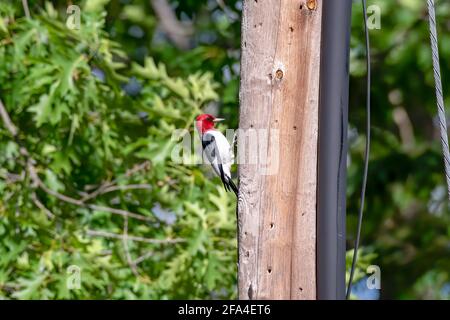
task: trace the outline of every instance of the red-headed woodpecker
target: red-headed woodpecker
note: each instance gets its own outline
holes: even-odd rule
[[[237,197],[238,194],[238,190],[231,177],[231,166],[234,160],[234,154],[232,148],[224,135],[220,132],[216,130],[214,126],[216,122],[222,121],[223,119],[215,117],[209,114],[202,114],[196,117],[196,127],[199,133],[202,142],[203,154],[209,161],[214,171],[220,178],[226,191],[233,190]]]

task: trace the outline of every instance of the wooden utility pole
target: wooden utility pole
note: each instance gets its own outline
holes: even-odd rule
[[[250,142],[257,145],[257,164],[242,155],[253,151],[248,142],[239,135],[239,176],[240,182],[239,211],[239,299],[316,299],[316,221],[317,165],[319,105],[319,78],[320,68],[322,0],[246,0],[243,7],[240,103],[240,128],[243,132],[254,131],[259,140]],[[271,163],[271,169],[267,171],[267,162]]]
[[[238,209],[239,217],[239,299],[345,299],[345,213],[349,63],[349,47],[352,0],[246,0],[243,7],[241,82],[240,93],[240,122],[238,158],[240,184]]]

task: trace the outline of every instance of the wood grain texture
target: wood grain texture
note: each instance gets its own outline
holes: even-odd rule
[[[240,191],[239,202],[239,299],[316,299],[316,198],[320,45],[322,1],[300,0],[245,0],[243,9],[240,102],[240,129],[238,143],[238,151]],[[242,157],[248,150],[249,141],[240,137],[243,131],[248,135],[248,130],[269,133],[263,140],[264,134],[259,135],[257,143],[259,163],[255,164]],[[272,169],[268,171],[260,156],[267,157]]]

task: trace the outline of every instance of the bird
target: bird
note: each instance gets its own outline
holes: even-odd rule
[[[201,114],[196,117],[196,127],[199,133],[202,144],[203,155],[207,158],[217,176],[220,178],[226,191],[232,190],[238,197],[238,189],[233,181],[231,177],[231,166],[234,161],[234,153],[232,148],[226,137],[219,131],[215,127],[215,123],[226,120],[222,118],[217,118],[209,114]]]

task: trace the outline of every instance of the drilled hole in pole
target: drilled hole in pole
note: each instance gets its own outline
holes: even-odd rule
[[[279,68],[276,72],[276,77],[279,81],[280,80],[283,78],[284,74],[282,70],[280,69]]]
[[[308,0],[307,3],[306,3],[309,10],[315,10],[317,6],[317,1],[315,0]]]

